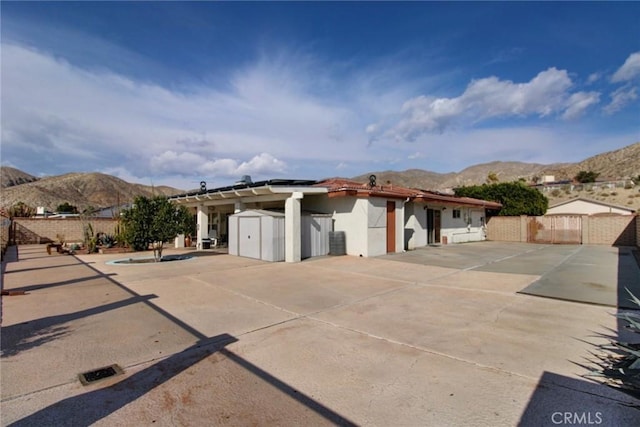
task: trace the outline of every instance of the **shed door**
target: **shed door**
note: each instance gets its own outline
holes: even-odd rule
[[[238,254],[241,256],[258,259],[261,259],[261,250],[260,227],[261,219],[258,217],[238,217]]]
[[[389,201],[387,204],[386,227],[387,249],[387,253],[394,253],[396,250],[396,229],[395,202]]]

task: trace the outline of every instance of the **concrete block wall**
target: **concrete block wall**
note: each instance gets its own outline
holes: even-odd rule
[[[496,216],[490,218],[487,223],[487,240],[517,242],[526,242],[527,238],[526,220],[527,216],[503,216],[505,217]]]
[[[592,216],[586,217],[588,222],[588,240],[583,240],[583,244],[609,245],[626,246],[633,246],[637,245],[637,240],[636,227],[637,217],[625,215],[623,216]]]
[[[630,246],[640,246],[640,216],[618,215],[620,216],[582,216],[582,244]],[[527,228],[528,216],[516,217],[491,217],[487,224],[487,239],[496,241],[527,242]]]
[[[119,221],[108,218],[97,218],[89,220],[82,220],[78,218],[55,219],[35,218],[14,218],[14,239],[17,244],[47,243],[58,240],[57,235],[64,236],[64,240],[68,242],[82,242],[84,239],[84,228],[86,224],[91,224],[94,234],[100,233],[115,234],[116,226]]]

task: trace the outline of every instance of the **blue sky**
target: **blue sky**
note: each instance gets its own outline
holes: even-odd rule
[[[36,175],[52,175],[75,171],[97,171],[112,174],[132,182],[165,184],[184,189],[196,188],[202,179],[211,187],[230,184],[246,173],[256,179],[352,176],[372,171],[418,168],[440,172],[459,171],[470,165],[501,159],[543,163],[574,161],[640,141],[640,3],[589,2],[585,3],[284,2],[280,3],[147,2],[133,3],[107,2],[1,2],[2,163]]]

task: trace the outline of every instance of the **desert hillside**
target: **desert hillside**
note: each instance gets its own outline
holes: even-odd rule
[[[163,186],[154,187],[129,183],[113,176],[99,173],[71,173],[63,175],[43,178],[34,181],[3,188],[1,202],[2,207],[9,207],[17,202],[21,201],[32,207],[43,206],[52,211],[59,205],[66,202],[77,207],[81,210],[90,207],[108,207],[131,202],[136,196],[169,195],[177,194],[183,191],[174,188]]]
[[[373,174],[377,176],[378,182],[385,183],[389,181],[395,184],[413,188],[419,188],[437,190],[449,189],[461,186],[485,183],[489,173],[495,173],[500,182],[508,182],[523,179],[530,183],[535,177],[540,177],[544,175],[553,175],[558,180],[572,179],[580,170],[597,172],[603,178],[611,178],[615,179],[637,177],[640,173],[640,142],[622,148],[594,156],[577,163],[558,163],[546,165],[542,164],[504,161],[497,161],[471,166],[457,173],[453,172],[443,174],[417,169],[402,171],[374,171],[354,177],[358,181],[367,182],[369,175]]]
[[[0,188],[4,188],[22,184],[35,181],[39,178],[22,171],[21,170],[6,166],[2,166],[0,169]]]

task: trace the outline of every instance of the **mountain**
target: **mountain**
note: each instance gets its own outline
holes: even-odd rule
[[[498,161],[471,166],[457,173],[437,173],[419,169],[412,169],[401,172],[397,171],[370,172],[351,179],[367,183],[369,175],[376,174],[378,183],[385,185],[387,181],[400,186],[437,190],[445,190],[460,186],[484,183],[490,173],[495,174],[500,182],[517,180],[522,178],[529,182],[535,177],[546,175],[554,175],[557,180],[570,179],[582,170],[597,172],[601,178],[611,179],[633,177],[640,175],[640,142],[620,149],[600,154],[586,159],[578,163],[558,163],[547,165],[531,163]],[[51,211],[64,202],[77,206],[81,210],[87,207],[107,207],[131,202],[137,196],[174,195],[185,191],[165,186],[154,187],[128,183],[116,177],[99,173],[73,173],[57,176],[38,178],[14,168],[2,166],[0,170],[2,179],[2,192],[0,202],[0,207],[9,207],[19,201],[23,202],[33,207],[43,206]],[[627,195],[620,191],[599,195],[604,199],[621,203],[633,205],[640,204],[640,197],[635,197],[638,189],[632,189],[636,193]]]
[[[494,173],[501,182],[515,181],[522,178],[529,182],[533,181],[534,177],[540,177],[544,175],[554,175],[556,180],[572,179],[580,170],[598,172],[600,177],[610,179],[634,177],[640,175],[640,142],[619,149],[601,154],[586,159],[578,163],[557,163],[548,165],[532,163],[496,161],[472,166],[457,173],[438,173],[417,169],[412,169],[401,172],[395,171],[386,171],[370,172],[351,178],[356,181],[367,182],[371,174],[376,175],[378,183],[384,184],[388,181],[394,184],[402,186],[435,190],[449,189],[465,185],[472,185],[485,183],[489,174]]]
[[[22,184],[35,181],[39,179],[34,176],[17,169],[11,167],[3,166],[0,169],[0,188],[4,188]]]
[[[24,183],[3,188],[0,206],[9,207],[19,201],[23,202],[32,207],[42,206],[54,212],[57,206],[66,202],[77,207],[82,210],[88,207],[109,207],[132,202],[136,196],[170,195],[179,194],[182,190],[164,186],[150,186],[129,183],[113,176],[99,173],[71,173],[63,175],[47,177]],[[5,174],[4,167],[2,167],[3,184]],[[27,176],[31,176],[23,172],[18,171]]]

